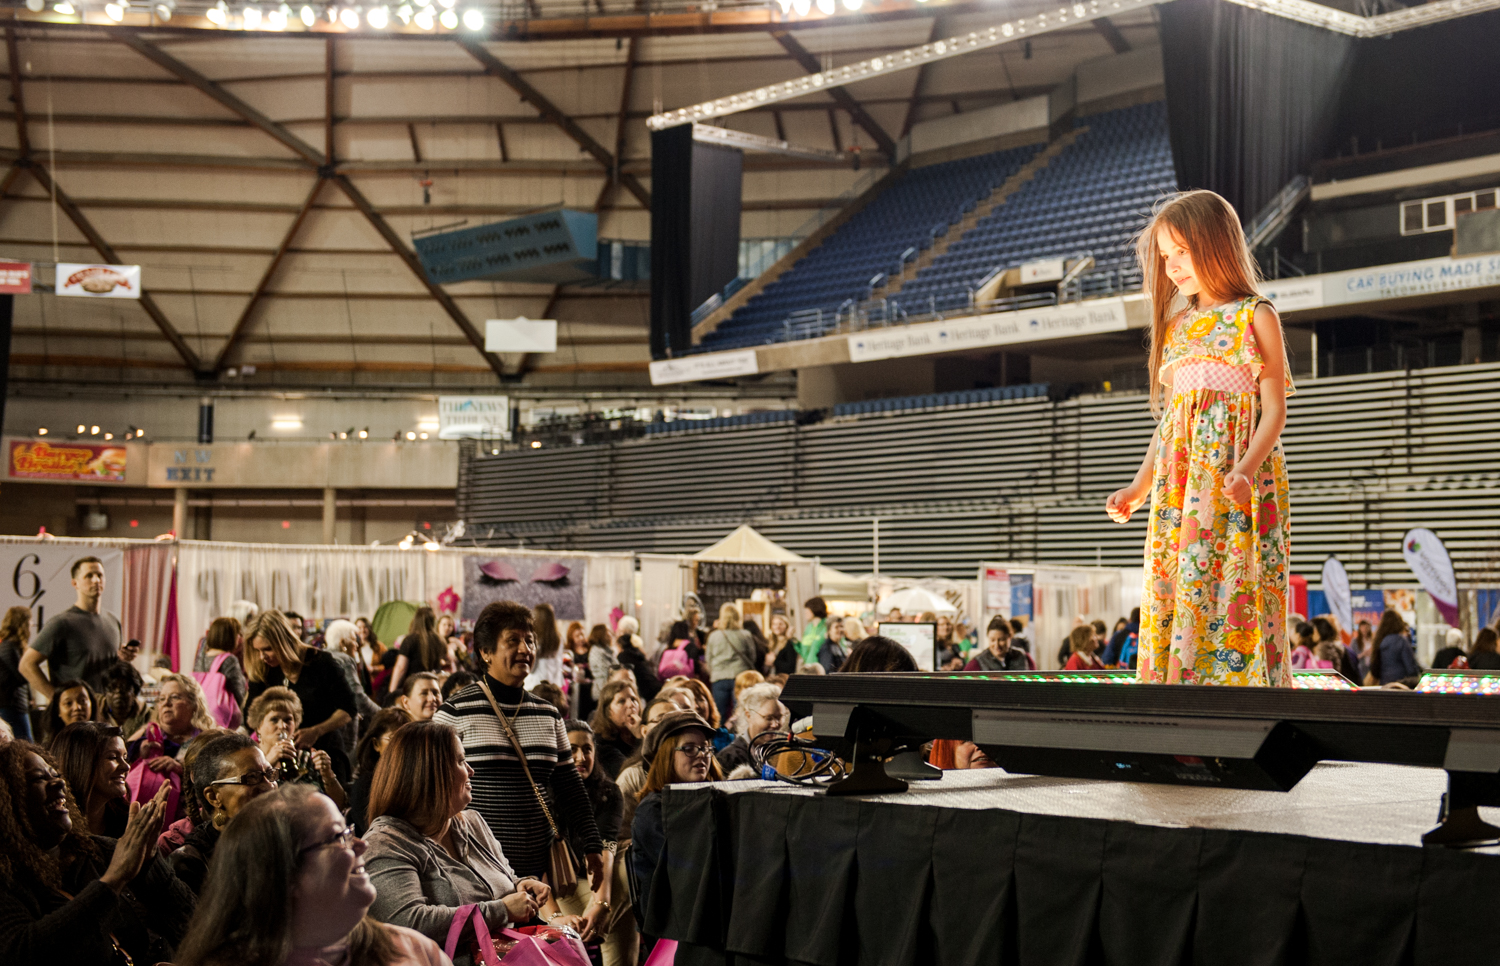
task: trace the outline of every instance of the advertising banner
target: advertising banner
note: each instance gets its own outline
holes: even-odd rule
[[[0,262],[0,294],[29,294],[32,290],[32,267],[30,263],[14,262]]]
[[[995,613],[1008,613],[1011,608],[1011,585],[1009,573],[1005,570],[994,568],[986,568],[984,577],[985,611]]]
[[[510,439],[510,411],[508,396],[439,396],[439,439],[477,438],[482,439]]]
[[[117,617],[122,613],[123,550],[110,548],[23,544],[0,544],[0,605],[0,613],[14,605],[31,609],[33,635],[48,618],[64,611],[75,603],[77,594],[71,584],[71,568],[74,561],[83,556],[99,557],[105,574],[102,610]]]
[[[1351,632],[1356,629],[1359,622],[1367,620],[1373,627],[1378,625],[1386,607],[1384,591],[1379,590],[1351,590]]]
[[[1024,617],[1028,620],[1034,616],[1033,603],[1033,580],[1032,575],[1011,574],[1010,578],[1011,598],[1011,608],[1010,615],[1012,619]]]
[[[58,444],[12,440],[7,455],[7,476],[12,479],[20,479],[101,483],[125,483],[127,449],[123,446],[100,445],[80,443]]]
[[[1124,299],[1112,298],[1008,312],[994,313],[942,321],[868,330],[847,336],[850,361],[861,362],[1127,330],[1128,326]]]
[[[653,385],[669,384],[753,374],[758,373],[758,359],[755,349],[685,356],[681,358],[654,361],[649,364],[650,377]]]
[[[71,263],[58,263],[56,267],[55,295],[62,296],[96,298],[112,298],[139,299],[141,294],[140,284],[141,268],[137,265],[110,265]]]
[[[1433,531],[1423,528],[1413,528],[1403,537],[1402,546],[1403,556],[1424,589],[1428,592],[1439,612],[1451,627],[1460,626],[1456,580],[1451,560],[1443,543]]]
[[[1352,601],[1347,572],[1336,556],[1330,555],[1325,561],[1322,573],[1322,581],[1323,591],[1330,611],[1338,620],[1343,631],[1350,631],[1354,630]]]
[[[513,601],[534,609],[539,603],[551,604],[558,621],[586,620],[584,597],[588,579],[588,558],[575,556],[542,557],[541,556],[465,556],[463,562],[462,620],[475,620],[490,602]]]

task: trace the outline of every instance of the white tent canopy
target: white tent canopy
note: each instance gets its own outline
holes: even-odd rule
[[[849,574],[821,564],[818,570],[820,595],[827,599],[866,602],[870,599],[870,577]]]
[[[893,609],[898,609],[908,618],[926,612],[956,616],[959,610],[941,595],[921,587],[911,587],[893,592],[880,599],[877,606],[878,614],[887,614]]]

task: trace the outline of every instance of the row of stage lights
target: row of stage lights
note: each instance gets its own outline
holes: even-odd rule
[[[814,7],[823,15],[828,16],[835,14],[839,0],[778,0],[779,5],[783,16],[790,16],[795,12],[796,16],[808,16]],[[841,0],[846,11],[853,12],[860,10],[864,4],[864,0]],[[926,3],[928,0],[916,0],[917,3]]]
[[[413,25],[423,30],[434,30],[439,26],[447,30],[456,30],[461,25],[471,31],[480,31],[486,26],[483,11],[472,8],[460,12],[456,10],[457,0],[420,0],[416,3],[402,3],[393,10],[391,6],[381,3],[370,7],[329,5],[323,6],[303,5],[296,11],[287,3],[265,7],[252,3],[238,9],[238,24],[231,24],[237,15],[225,0],[218,1],[206,11],[205,17],[218,27],[238,26],[245,30],[283,31],[297,19],[306,28],[313,28],[321,18],[351,30],[365,26],[378,30],[389,29],[396,20],[402,26]],[[123,22],[126,14],[132,7],[131,0],[110,0],[104,7],[105,15],[115,22]],[[149,7],[160,20],[170,20],[177,0],[160,0]],[[78,15],[82,4],[67,0],[58,0],[52,7],[54,12],[66,16]],[[47,0],[25,0],[26,8],[38,14],[45,9]],[[805,5],[809,0],[797,0],[799,4]],[[844,0],[845,4],[862,0]]]

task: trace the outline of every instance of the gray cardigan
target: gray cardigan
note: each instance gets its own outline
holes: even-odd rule
[[[457,859],[407,821],[389,816],[378,816],[369,827],[364,864],[378,895],[368,914],[380,921],[413,929],[443,945],[454,915],[460,905],[476,902],[493,933],[511,922],[501,900],[516,891],[516,876],[491,831],[477,811],[463,811],[453,820],[453,840],[461,858]]]
[[[706,650],[712,681],[731,680],[744,671],[756,669],[756,651],[753,638],[750,633],[742,629],[726,630],[717,628],[708,635]]]

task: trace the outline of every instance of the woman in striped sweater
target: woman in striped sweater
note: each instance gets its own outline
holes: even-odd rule
[[[522,745],[532,778],[544,796],[563,836],[572,831],[585,850],[584,859],[593,890],[602,886],[602,845],[584,785],[574,765],[563,718],[555,706],[523,690],[523,683],[535,664],[537,651],[531,611],[514,602],[495,602],[485,607],[474,625],[474,645],[486,672],[478,682],[455,691],[432,719],[457,730],[468,763],[474,770],[472,808],[485,818],[519,877],[543,877],[548,873],[552,830],[503,723],[492,708],[486,688]]]

